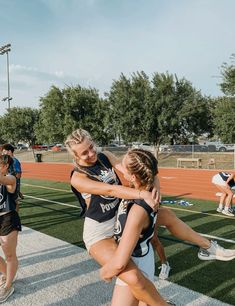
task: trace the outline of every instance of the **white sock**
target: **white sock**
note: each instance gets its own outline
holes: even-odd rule
[[[223,204],[219,204],[219,209],[223,209]]]

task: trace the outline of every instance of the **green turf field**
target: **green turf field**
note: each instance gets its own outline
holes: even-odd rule
[[[21,189],[25,196],[24,200],[21,200],[20,207],[20,213],[22,224],[36,230],[79,246],[84,247],[82,236],[83,219],[79,216],[80,211],[78,203],[74,195],[70,192],[70,188],[69,184],[56,182],[27,179],[23,179]],[[204,294],[230,304],[235,305],[235,260],[229,262],[211,261],[208,262],[199,260],[197,257],[198,248],[189,244],[178,240],[171,236],[165,228],[159,228],[159,235],[172,268],[169,280],[173,282]],[[231,240],[234,242],[218,241],[223,247],[231,248],[235,248],[235,217],[227,217],[215,212],[215,203],[210,201],[194,200],[188,200],[195,205],[187,207],[176,205],[166,205],[172,208],[177,215],[197,232],[218,237],[224,239]],[[156,257],[156,273],[158,273],[157,267],[161,264]],[[163,200],[174,200],[174,197],[163,197]]]

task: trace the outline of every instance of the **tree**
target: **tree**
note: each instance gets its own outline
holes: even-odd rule
[[[213,123],[214,121],[214,134],[219,136],[218,137],[225,143],[235,143],[235,120],[234,122],[235,114],[235,98],[225,97],[221,97],[216,99],[216,102],[215,107],[213,112],[214,114]]]
[[[145,107],[150,94],[151,89],[149,80],[147,76],[144,72],[138,72],[132,74],[130,80],[122,74],[118,80],[114,80],[109,94],[108,95],[108,100],[110,105],[109,120],[113,123],[111,128],[113,132],[119,139],[122,138],[126,143],[139,140],[143,138],[145,126],[143,123],[145,111]]]
[[[51,143],[56,142],[63,142],[67,135],[77,128],[82,128],[88,130],[95,138],[98,142],[105,143],[108,137],[108,134],[106,126],[107,122],[106,117],[107,108],[107,103],[104,99],[100,99],[97,90],[92,88],[83,88],[79,85],[74,87],[68,86],[62,90],[54,86],[52,86],[49,92],[45,96],[40,99],[40,113],[39,120],[36,131],[37,139],[41,142],[47,142]]]
[[[221,68],[221,73],[223,80],[220,85],[222,92],[226,95],[235,96],[235,64],[234,66],[235,60],[235,54],[232,54],[231,59],[231,64],[224,63]]]
[[[147,141],[157,146],[159,146],[163,141],[167,143],[185,143],[189,142],[191,138],[195,138],[202,133],[211,130],[211,120],[209,108],[208,99],[202,96],[200,92],[193,88],[192,84],[185,79],[178,80],[178,78],[168,73],[155,73],[151,82],[148,77],[143,71],[132,74],[130,80],[122,74],[119,79],[114,81],[111,88],[109,96],[110,108],[111,110],[110,115],[113,121],[113,130],[127,142],[132,141]]]
[[[197,135],[209,130],[209,116],[207,100],[202,96],[200,92],[195,90],[190,82],[183,78],[179,80],[171,74],[167,73],[155,73],[152,82],[153,85],[151,98],[148,105],[145,123],[148,125],[148,140],[158,145],[164,141],[171,144],[178,143],[187,143]]]
[[[35,125],[38,120],[38,110],[27,107],[25,108],[14,107],[14,108],[9,109],[5,115],[1,117],[1,137],[7,141],[16,144],[21,141],[25,142],[31,145],[34,143],[36,138],[34,130]]]
[[[62,91],[56,86],[52,86],[48,93],[43,97],[40,98],[40,106],[39,119],[37,124],[35,128],[36,138],[37,136],[37,142],[41,143],[45,143],[62,142],[64,138],[64,100]]]

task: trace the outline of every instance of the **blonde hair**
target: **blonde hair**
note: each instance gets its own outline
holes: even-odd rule
[[[127,167],[127,168],[131,174],[133,174],[139,179],[141,186],[146,187],[147,191],[153,187],[155,177],[158,172],[158,162],[154,155],[150,152],[146,150],[140,149],[132,149],[127,152],[127,156],[129,157],[129,161]]]
[[[71,155],[74,155],[75,151],[74,153],[70,146],[82,143],[85,138],[87,138],[92,141],[93,141],[91,135],[86,130],[82,129],[78,129],[74,131],[69,135],[68,135],[66,140],[65,141],[65,145],[68,151]]]

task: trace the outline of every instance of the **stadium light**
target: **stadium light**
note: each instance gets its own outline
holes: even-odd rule
[[[8,94],[7,98],[2,99],[2,101],[8,100],[8,109],[10,109],[10,102],[12,99],[12,97],[10,97],[10,88],[9,71],[9,53],[11,50],[11,44],[6,44],[8,45],[5,45],[1,47],[0,48],[0,55],[4,55],[6,52],[7,58],[7,78],[8,90]]]

